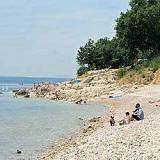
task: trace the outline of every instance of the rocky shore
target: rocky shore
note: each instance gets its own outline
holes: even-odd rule
[[[43,160],[105,160],[109,159],[114,160],[146,160],[153,159],[158,160],[160,156],[160,143],[158,139],[160,139],[160,127],[159,122],[160,118],[160,70],[157,71],[151,79],[147,77],[136,81],[130,84],[126,78],[119,80],[117,74],[117,70],[107,69],[105,70],[87,72],[87,74],[67,82],[65,82],[58,84],[53,84],[47,83],[35,85],[32,88],[15,91],[15,96],[23,96],[27,98],[31,97],[44,98],[52,100],[64,100],[74,102],[83,101],[91,101],[95,103],[100,103],[108,107],[108,113],[103,117],[93,118],[89,123],[78,135],[67,140],[63,140],[54,145],[49,151],[40,155],[38,159]],[[132,112],[136,103],[140,103],[144,109],[145,115],[145,120],[140,122],[133,122],[129,125],[119,126],[118,121],[124,118],[126,111]],[[109,122],[109,118],[111,115],[115,117],[116,122],[116,126],[110,128]]]
[[[158,160],[160,156],[160,141],[159,143],[160,135],[160,126],[159,122],[160,118],[160,85],[150,85],[138,89],[132,93],[127,94],[120,98],[116,99],[106,99],[100,98],[96,100],[102,103],[114,106],[115,107],[110,107],[108,114],[101,122],[97,121],[96,123],[98,127],[96,128],[92,127],[86,132],[75,138],[71,138],[68,142],[60,143],[58,147],[55,147],[42,155],[39,159],[48,160],[104,160],[108,159],[117,160],[129,160],[127,159],[136,160],[148,160],[153,159]],[[145,113],[145,120],[138,122],[133,122],[129,125],[119,126],[117,121],[122,119],[126,111],[132,112],[134,106],[137,102],[141,103]],[[109,115],[114,115],[116,122],[116,126],[110,127],[108,121]]]
[[[117,73],[118,70],[114,69],[107,69],[105,70],[91,71],[86,74],[88,75],[84,75],[73,80],[57,84],[46,83],[40,84],[35,84],[32,88],[22,89],[15,91],[14,90],[15,96],[23,96],[27,98],[32,97],[42,98],[46,98],[52,100],[62,100],[74,102],[82,100],[85,101],[92,101],[100,97],[114,97],[121,96],[124,94],[132,92],[138,87],[142,86],[138,84],[133,85],[131,84],[123,85],[119,85]]]

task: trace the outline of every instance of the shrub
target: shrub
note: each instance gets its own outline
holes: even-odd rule
[[[153,72],[156,72],[160,67],[160,57],[158,57],[150,61],[149,66],[148,67],[152,69]]]
[[[81,66],[78,70],[77,73],[78,76],[80,76],[84,74],[88,71],[89,71],[88,67]]]
[[[118,72],[118,77],[121,78],[125,76],[127,72],[125,68],[120,68]]]

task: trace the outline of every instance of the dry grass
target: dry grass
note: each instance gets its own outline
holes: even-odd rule
[[[156,71],[155,74],[154,79],[152,83],[155,84],[160,84],[160,69]]]
[[[146,69],[142,72],[144,73],[138,74],[137,72],[133,71],[129,71],[123,78],[119,79],[118,83],[121,85],[130,84],[142,84],[146,85],[152,82],[155,76],[153,72],[154,71],[148,70],[150,69]]]

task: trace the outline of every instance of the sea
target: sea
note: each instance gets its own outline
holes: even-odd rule
[[[0,77],[0,92],[4,93],[0,95],[0,160],[36,160],[38,155],[44,152],[52,146],[59,140],[68,138],[74,135],[84,127],[85,122],[91,118],[104,115],[107,110],[107,108],[103,106],[93,104],[79,105],[72,103],[61,101],[53,101],[44,99],[28,98],[30,99],[21,98],[17,98],[13,97],[12,90],[16,89],[21,88],[31,87],[34,83],[40,83],[45,82],[56,83],[65,81],[70,79],[62,78],[47,78],[13,77]],[[23,153],[17,154],[17,150],[19,150]]]

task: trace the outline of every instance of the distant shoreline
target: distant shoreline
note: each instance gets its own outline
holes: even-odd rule
[[[3,83],[8,83],[23,84],[30,84],[39,83],[43,83],[47,82],[54,83],[62,82],[72,79],[70,78],[60,78],[44,77],[23,77],[7,76],[0,76],[0,84]]]

